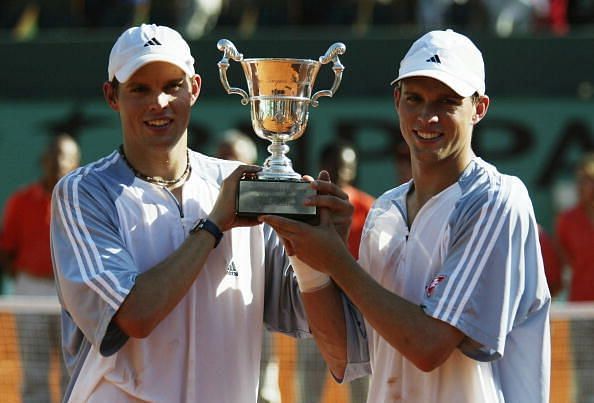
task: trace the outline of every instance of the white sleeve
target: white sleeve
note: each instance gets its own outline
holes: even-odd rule
[[[54,189],[52,201],[51,236],[52,255],[59,294],[64,308],[75,324],[92,344],[105,355],[113,354],[127,341],[127,336],[114,326],[110,326],[112,318],[134,285],[138,273],[131,256],[127,251],[119,233],[116,208],[108,193],[91,177],[77,174],[64,177]]]

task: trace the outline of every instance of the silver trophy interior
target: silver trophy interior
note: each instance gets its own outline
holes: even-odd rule
[[[324,96],[332,97],[340,84],[344,68],[337,57],[345,52],[345,45],[341,43],[334,43],[319,60],[280,58],[256,58],[244,59],[230,40],[223,39],[218,42],[217,48],[225,54],[218,64],[221,82],[227,93],[240,95],[242,104],[250,103],[252,124],[256,135],[273,143],[267,148],[271,155],[264,161],[262,172],[258,175],[260,179],[273,180],[300,180],[301,176],[293,170],[291,161],[286,155],[290,148],[285,143],[301,137],[307,125],[309,105],[317,106],[319,97]],[[330,90],[318,91],[312,96],[314,84],[321,65],[333,61],[334,81]],[[239,62],[245,74],[249,94],[242,89],[230,87],[227,77],[227,70],[229,66],[229,59]]]

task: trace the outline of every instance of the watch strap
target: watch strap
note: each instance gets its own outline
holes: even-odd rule
[[[215,239],[214,249],[216,248],[220,242],[223,236],[223,232],[219,228],[219,227],[207,218],[203,218],[198,221],[190,231],[190,235],[201,230],[204,230],[210,233]]]

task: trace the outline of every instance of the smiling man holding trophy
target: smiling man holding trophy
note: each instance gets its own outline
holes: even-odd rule
[[[177,31],[164,26],[144,24],[124,31],[112,47],[107,66],[107,79],[102,86],[106,102],[121,123],[122,145],[110,154],[67,175],[56,186],[52,197],[51,238],[53,264],[62,311],[62,347],[70,379],[63,401],[69,402],[157,401],[162,402],[257,402],[263,327],[295,337],[315,337],[335,377],[345,382],[369,372],[367,343],[361,317],[329,279],[297,271],[274,230],[255,219],[235,215],[237,185],[242,175],[259,172],[260,167],[214,158],[188,148],[188,127],[192,110],[200,94],[202,80],[196,69],[189,45]],[[350,205],[339,188],[322,177],[311,185],[320,190],[313,203],[319,207],[321,224],[329,216],[344,239],[350,222]]]
[[[307,125],[310,104],[316,108],[319,98],[325,96],[332,97],[340,85],[344,68],[338,56],[344,54],[346,47],[341,43],[335,43],[317,60],[286,58],[256,58],[244,59],[232,42],[226,39],[221,39],[216,46],[224,53],[218,64],[221,82],[228,94],[239,94],[243,105],[250,103],[252,124],[256,135],[273,143],[267,148],[271,155],[265,160],[261,171],[240,181],[237,202],[237,215],[242,216],[258,216],[264,214],[274,214],[312,223],[317,221],[317,207],[304,205],[305,200],[316,192],[302,176],[293,170],[291,161],[286,155],[289,150],[287,143],[302,136]],[[322,90],[311,95],[320,66],[333,61],[334,81],[330,90]],[[249,93],[239,88],[231,87],[227,78],[230,59],[240,63],[245,74]]]

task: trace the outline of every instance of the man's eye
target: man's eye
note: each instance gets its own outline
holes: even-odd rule
[[[448,105],[459,105],[461,101],[455,98],[445,98],[444,100],[443,98],[443,103],[444,103]]]
[[[182,83],[173,83],[168,86],[167,89],[171,91],[175,91],[179,90],[182,86]]]

